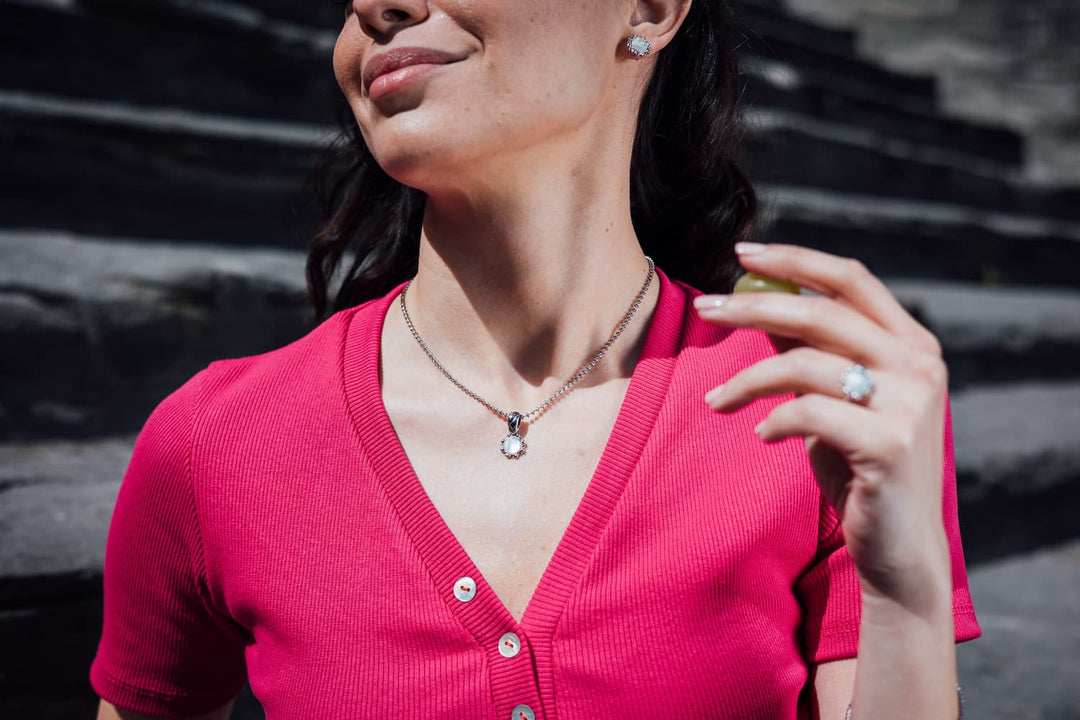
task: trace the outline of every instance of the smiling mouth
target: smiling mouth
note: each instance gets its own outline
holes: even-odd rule
[[[366,91],[370,97],[383,96],[427,74],[441,66],[458,62],[461,58],[442,51],[425,48],[409,47],[397,49],[371,57],[363,71],[363,83]]]

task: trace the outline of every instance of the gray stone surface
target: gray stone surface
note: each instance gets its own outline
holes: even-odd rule
[[[1080,521],[1076,515],[1080,504],[1080,384],[1075,381],[976,387],[953,395],[954,442],[956,455],[961,526],[969,555],[977,561],[1080,537]]]
[[[946,281],[981,286],[1010,286],[1080,288],[1080,221],[1057,218],[1021,212],[1010,206],[972,206],[935,197],[885,197],[868,188],[845,191],[805,185],[759,183],[758,189],[762,202],[762,232],[768,240],[812,246],[833,253],[860,258],[882,277]]]
[[[1026,288],[989,288],[956,284],[902,281],[889,283],[890,288],[903,303],[925,319],[946,345],[957,350],[984,349],[1022,350],[1048,340],[1071,344],[1080,342],[1080,293]]]
[[[978,619],[983,632],[983,637],[957,647],[959,681],[964,689],[966,717],[972,720],[1076,720],[1080,715],[1080,601],[1080,542],[1074,542],[979,566],[970,573],[969,582]]]
[[[954,390],[980,383],[1022,380],[1072,379],[1080,365],[1080,293],[1073,291],[1010,287],[989,288],[962,284],[909,281],[889,282],[890,288],[910,311],[934,332],[941,341],[950,371],[950,385]]]
[[[76,237],[55,231],[0,231],[0,331],[6,341],[0,345],[0,437],[67,437],[134,432],[158,400],[211,360],[257,353],[289,343],[311,328],[312,319],[306,303],[302,253],[269,249],[236,249],[190,244],[177,246],[128,240]]]
[[[1005,491],[1015,496],[1034,495],[1053,487],[1080,480],[1080,382],[1067,383],[1037,383],[973,389],[953,396],[954,434],[958,471],[978,479],[978,485],[965,488],[968,499],[996,491]],[[1080,516],[1076,521],[1076,529],[1080,533]]]
[[[318,225],[316,204],[307,183],[333,133],[325,126],[213,115],[180,108],[141,106],[117,102],[67,98],[0,88],[0,155],[4,156],[6,173],[0,174],[0,227],[60,228],[90,234],[298,248],[305,246]]]
[[[7,583],[40,576],[101,573],[106,535],[121,478],[132,453],[134,438],[126,439],[106,439],[87,443],[55,441],[15,445],[0,444],[0,577]]]
[[[1005,123],[1023,133],[1028,141],[1028,174],[1039,181],[1080,183],[1080,46],[1080,5],[1073,0],[1039,0],[1024,2],[1005,0],[784,0],[786,6],[802,17],[857,31],[859,54],[897,70],[935,75],[939,79],[942,107],[952,115],[984,122]]]
[[[750,110],[743,152],[752,176],[759,182],[811,187],[832,192],[869,194],[907,200],[953,204],[986,211],[1008,209],[1017,214],[1055,218],[1072,222],[1080,221],[1080,192],[1045,188],[1022,177],[1018,171],[998,160],[895,136],[871,126],[859,126],[819,118],[779,108]]]

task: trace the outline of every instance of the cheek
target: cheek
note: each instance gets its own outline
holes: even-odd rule
[[[346,23],[338,37],[333,54],[333,68],[339,87],[355,108],[354,100],[359,93],[361,82],[360,60],[362,49],[356,37],[356,32],[350,28],[350,23],[356,23],[351,17]]]
[[[581,47],[563,46],[559,43],[521,43],[499,58],[497,76],[493,85],[501,90],[498,104],[504,112],[516,116],[562,124],[560,121],[573,124],[583,120],[603,103],[607,84],[607,67],[592,54],[581,52]]]

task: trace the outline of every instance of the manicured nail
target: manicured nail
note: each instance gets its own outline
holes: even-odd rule
[[[734,247],[736,253],[740,255],[748,255],[759,254],[763,252],[768,248],[765,244],[750,242],[738,242]]]
[[[728,301],[729,295],[702,295],[695,298],[694,303],[695,307],[700,310],[716,309],[721,307]]]

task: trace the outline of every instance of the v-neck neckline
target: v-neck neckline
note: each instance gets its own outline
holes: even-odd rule
[[[686,309],[686,293],[657,267],[660,290],[640,354],[606,444],[583,495],[529,599],[519,623],[495,593],[434,504],[421,483],[395,431],[382,398],[379,371],[382,329],[387,311],[396,302],[404,283],[382,298],[358,309],[351,317],[342,343],[342,373],[346,402],[362,446],[388,498],[426,566],[440,595],[480,644],[493,647],[500,634],[513,631],[537,640],[539,636],[551,636],[571,593],[576,588],[640,456],[655,423],[668,388],[677,353]],[[475,581],[475,596],[465,603],[455,598],[454,584],[465,576]]]

